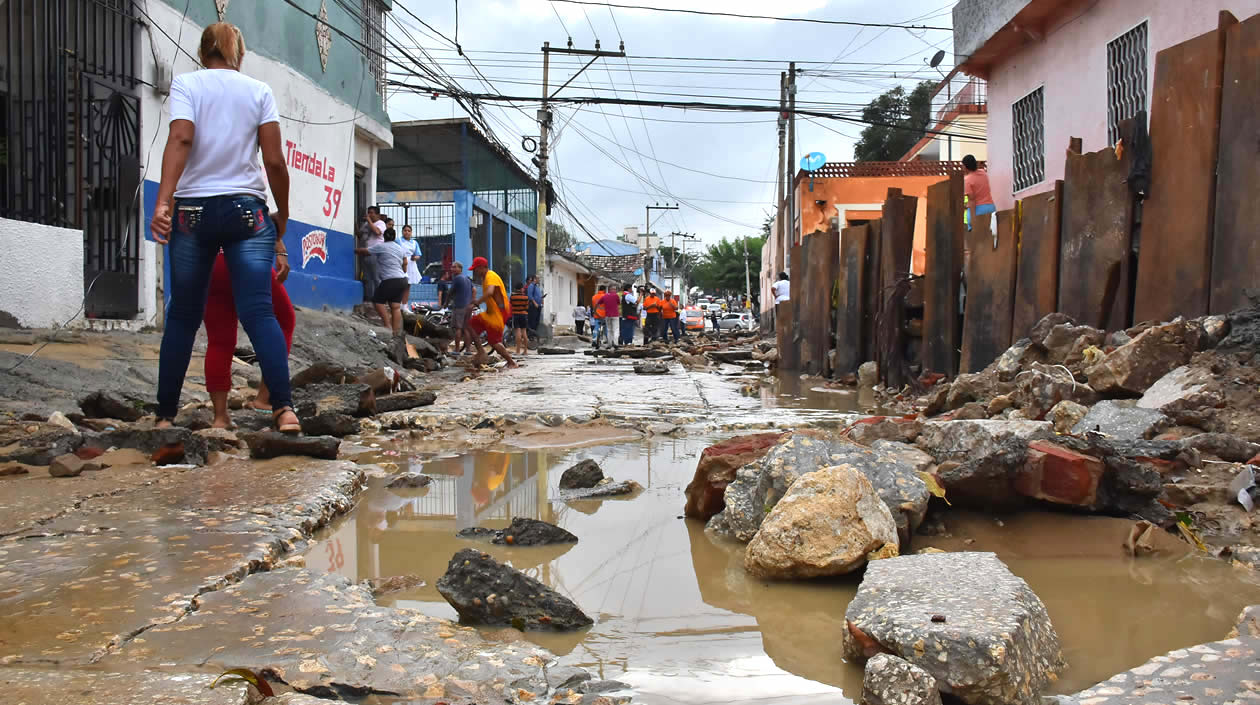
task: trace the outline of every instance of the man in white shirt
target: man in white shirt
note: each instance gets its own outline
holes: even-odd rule
[[[790,282],[788,276],[785,272],[779,272],[778,279],[772,286],[772,291],[774,298],[776,322],[778,313],[779,305],[790,300]]]

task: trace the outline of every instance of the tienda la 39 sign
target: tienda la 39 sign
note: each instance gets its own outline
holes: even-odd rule
[[[305,268],[307,264],[312,258],[316,258],[322,263],[327,263],[327,233],[322,230],[313,230],[304,236],[301,241],[302,259],[302,267]]]

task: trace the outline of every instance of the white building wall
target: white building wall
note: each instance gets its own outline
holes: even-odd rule
[[[357,220],[354,205],[355,162],[367,167],[367,194],[376,194],[376,156],[378,149],[392,146],[392,128],[362,114],[358,105],[350,105],[328,93],[308,78],[284,64],[248,51],[242,65],[242,72],[271,86],[281,118],[281,129],[290,161],[290,218],[313,227],[352,234]],[[193,58],[202,28],[165,3],[150,3],[147,11],[170,37],[181,38],[179,48],[159,31],[146,32],[139,48],[142,79],[159,86],[168,86],[172,77],[199,69]],[[142,234],[148,238],[148,216],[160,177],[162,156],[169,129],[167,90],[141,86],[142,172],[146,195],[141,205]],[[141,245],[141,309],[146,320],[155,321],[162,307],[160,249],[150,240]],[[310,158],[301,161],[319,164],[319,175],[295,168],[298,152]],[[360,101],[378,100],[370,86],[365,86]],[[246,45],[265,41],[265,37],[246,37]],[[294,272],[301,272],[300,260],[293,261]]]
[[[80,311],[84,295],[84,239],[82,231],[0,218],[0,283],[0,319],[7,321],[9,314],[20,326],[32,328],[52,328],[67,323]]]

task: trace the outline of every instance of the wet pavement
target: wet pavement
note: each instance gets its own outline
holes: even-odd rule
[[[688,371],[671,359],[663,358],[669,369],[668,375],[643,375],[634,373],[635,360],[598,358],[579,353],[572,355],[527,355],[518,370],[488,372],[455,388],[458,394],[440,394],[435,404],[418,410],[383,416],[384,422],[400,427],[432,423],[439,419],[526,418],[542,414],[555,419],[584,421],[600,416],[614,422],[659,423],[688,426],[697,429],[730,429],[817,426],[832,427],[852,422],[873,400],[859,399],[853,391],[822,390],[822,379],[812,383],[789,377],[762,386],[760,376],[735,365],[715,365],[712,371]]]
[[[400,444],[400,464],[433,477],[435,482],[420,490],[390,491],[374,478],[356,512],[330,529],[307,556],[308,569],[331,571],[352,579],[409,574],[425,579],[428,584],[381,600],[437,617],[458,618],[434,587],[452,553],[474,545],[563,593],[597,621],[589,630],[567,634],[516,633],[512,630],[490,630],[490,637],[511,633],[557,653],[559,662],[633,685],[636,703],[785,702],[808,696],[811,702],[852,703],[860,699],[862,669],[843,662],[841,639],[845,610],[861,578],[769,584],[749,577],[743,569],[743,547],[706,535],[701,523],[682,519],[683,491],[702,449],[715,437],[658,438],[576,450],[486,451],[456,455],[410,453]],[[1035,513],[1002,519],[953,512],[944,518],[948,536],[915,537],[915,547],[993,551],[1042,598],[1060,635],[1070,667],[1053,691],[1072,693],[1167,651],[1222,638],[1243,606],[1260,601],[1260,585],[1223,562],[1189,555],[1186,545],[1172,538],[1163,556],[1129,559],[1121,549],[1131,523],[1115,519]],[[488,545],[455,537],[455,531],[472,526],[503,527],[516,515],[556,523],[580,537],[577,544],[532,548]],[[596,460],[610,477],[637,481],[645,490],[635,498],[559,503],[557,483],[562,470],[587,457]]]
[[[232,666],[265,669],[274,683],[307,693],[286,693],[281,701],[301,705],[341,698],[367,703],[544,702],[575,669],[627,683],[639,703],[849,703],[861,699],[861,669],[842,660],[844,613],[860,577],[771,584],[747,576],[742,546],[709,536],[700,523],[682,519],[684,493],[702,449],[745,428],[846,426],[874,401],[810,380],[764,377],[732,365],[692,373],[671,362],[668,376],[635,375],[632,362],[578,356],[529,356],[523,369],[458,383],[450,370],[432,379],[449,381],[433,407],[377,417],[390,432],[342,443],[342,460],[230,460],[206,468],[123,466],[70,478],[51,478],[44,469],[0,481],[0,677],[11,702],[101,705],[121,702],[246,703],[241,686],[207,690],[213,676]],[[1166,652],[1222,639],[1243,606],[1260,602],[1255,577],[1196,555],[1175,539],[1160,556],[1128,559],[1120,548],[1131,526],[1120,520],[1032,513],[1006,519],[947,512],[944,535],[915,537],[915,547],[995,551],[1045,602],[1071,665],[1054,690],[1071,694]],[[434,586],[453,554],[466,546],[482,549],[568,596],[597,622],[587,630],[561,635],[463,627]],[[476,526],[502,528],[518,515],[556,523],[580,537],[577,544],[531,548],[493,545],[456,538],[456,530]],[[556,483],[565,467],[594,458],[613,479],[637,482],[643,489],[624,498],[563,501]],[[408,575],[424,581],[422,586],[375,598],[360,580]],[[389,476],[411,470],[434,478],[426,488],[386,490]]]

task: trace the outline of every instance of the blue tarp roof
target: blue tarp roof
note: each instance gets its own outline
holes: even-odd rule
[[[594,256],[621,256],[639,254],[639,249],[637,245],[616,240],[602,240],[594,242],[582,241],[575,244],[576,251]]]

